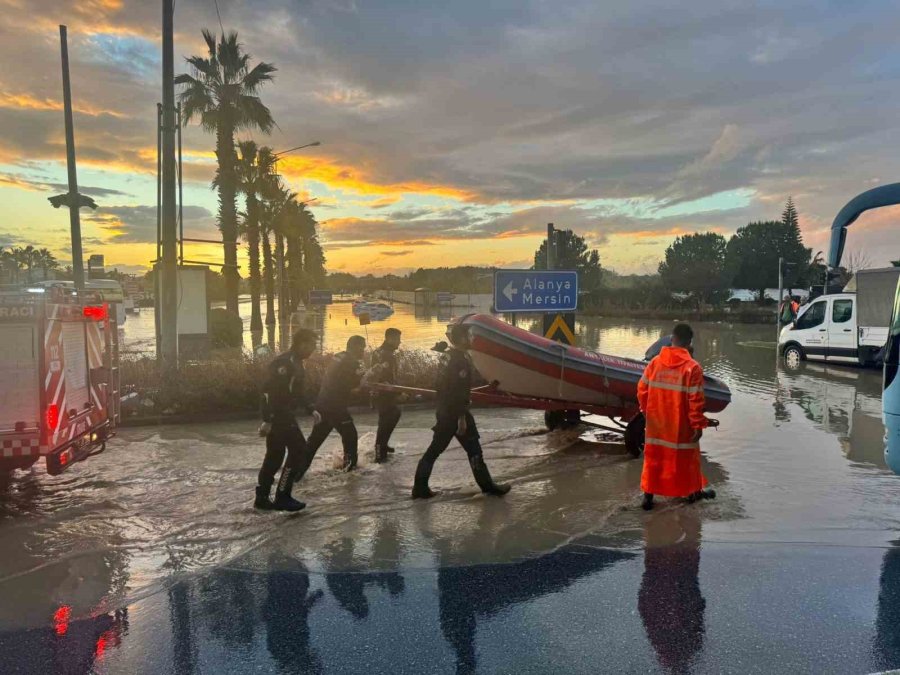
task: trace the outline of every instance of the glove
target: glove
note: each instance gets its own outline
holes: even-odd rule
[[[259,436],[266,437],[270,433],[272,426],[270,422],[262,422],[258,429]]]

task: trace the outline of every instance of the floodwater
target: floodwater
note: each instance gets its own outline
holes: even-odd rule
[[[476,410],[489,467],[497,479],[514,484],[506,499],[486,498],[476,490],[463,452],[454,445],[438,462],[431,485],[444,493],[427,504],[408,499],[415,463],[429,440],[430,410],[407,410],[393,439],[398,453],[387,466],[370,463],[375,418],[359,414],[361,469],[349,476],[332,468],[339,440],[331,437],[294,493],[310,505],[301,515],[256,513],[249,506],[263,447],[252,422],[124,429],[104,453],[55,478],[38,469],[17,475],[0,496],[0,672],[25,662],[44,672],[431,672],[870,672],[900,665],[900,480],[883,463],[879,372],[808,364],[793,374],[776,369],[772,326],[696,324],[697,359],[732,388],[733,401],[703,438],[704,470],[719,495],[715,501],[692,505],[663,500],[649,515],[639,509],[641,460],[632,460],[620,445],[584,429],[545,432],[538,411]],[[593,319],[579,327],[584,343],[604,352],[638,358],[670,323]],[[409,333],[442,332],[437,317],[421,324],[398,311],[396,324]],[[339,305],[325,331],[329,341],[343,340]]]
[[[320,345],[325,352],[343,351],[349,336],[357,334],[365,336],[373,347],[378,346],[386,328],[393,327],[403,330],[404,340],[409,347],[428,349],[438,340],[442,339],[448,323],[455,318],[475,311],[489,311],[489,307],[479,306],[477,301],[481,296],[459,295],[460,302],[471,303],[471,307],[435,307],[427,308],[399,303],[394,304],[394,314],[384,319],[373,320],[368,326],[361,326],[358,318],[352,314],[352,304],[348,301],[340,301],[323,308],[312,308],[288,328],[303,326],[311,327],[321,335]],[[152,354],[155,348],[155,321],[153,308],[141,308],[138,313],[129,315],[120,333],[120,340],[126,353],[139,354]],[[239,308],[244,324],[243,347],[248,350],[261,343],[269,344],[273,349],[281,348],[281,335],[277,327],[264,330],[263,334],[255,336],[250,331],[250,303],[248,297],[242,297]],[[261,315],[265,322],[266,314],[265,302],[261,302]]]

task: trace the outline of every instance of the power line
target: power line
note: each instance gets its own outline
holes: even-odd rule
[[[225,32],[217,0],[214,0],[214,1],[216,12],[222,33],[223,37],[224,37]]]

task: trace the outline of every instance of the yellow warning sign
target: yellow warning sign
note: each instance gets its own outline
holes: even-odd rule
[[[548,314],[544,315],[544,336],[549,339],[569,345],[574,345],[576,341],[575,332],[575,320],[573,312],[563,314]]]

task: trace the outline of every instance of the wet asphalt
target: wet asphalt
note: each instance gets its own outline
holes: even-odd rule
[[[431,484],[445,492],[429,504],[408,499],[415,462],[429,439],[430,411],[408,411],[395,435],[397,454],[386,467],[373,465],[366,453],[358,473],[346,475],[332,468],[338,439],[330,439],[295,492],[310,508],[298,515],[254,513],[249,504],[262,449],[250,421],[126,430],[105,453],[54,479],[35,469],[0,489],[0,673],[873,673],[900,667],[900,480],[883,465],[878,374],[810,365],[794,373],[774,371],[769,352],[726,331],[710,336],[700,343],[704,364],[732,385],[735,402],[721,415],[722,429],[703,438],[704,470],[719,493],[716,501],[697,504],[663,501],[649,514],[639,510],[639,464],[611,439],[579,431],[545,433],[537,412],[504,410],[477,411],[488,463],[498,480],[511,481],[514,490],[504,499],[484,497],[475,489],[463,451],[451,448],[439,461]],[[363,450],[371,445],[375,419],[369,413],[358,417]]]

